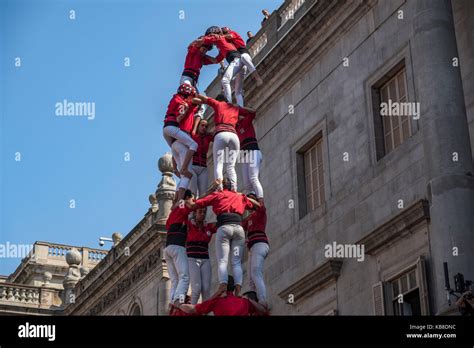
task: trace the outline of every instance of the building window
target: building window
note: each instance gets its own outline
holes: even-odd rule
[[[396,279],[391,281],[392,293],[392,306],[394,315],[399,316],[408,316],[421,315],[420,296],[416,276],[416,270],[414,269],[409,272]]]
[[[420,257],[415,264],[404,270],[400,273],[386,281],[379,282],[373,286],[374,315],[380,315],[411,316],[428,315],[430,314],[429,310],[427,284],[425,270],[425,262],[423,257]]]
[[[138,304],[134,304],[131,310],[130,311],[130,315],[133,316],[141,316],[141,310]]]
[[[378,82],[372,87],[374,112],[375,140],[376,144],[377,160],[396,149],[399,146],[413,134],[411,122],[412,116],[406,114],[408,104],[407,81],[406,70],[404,61],[398,64]],[[388,111],[391,115],[386,115]]]
[[[298,181],[299,195],[300,217],[301,218],[309,212],[314,210],[324,203],[325,199],[324,171],[323,158],[323,139],[320,134],[316,139],[312,141],[301,149],[298,153]]]

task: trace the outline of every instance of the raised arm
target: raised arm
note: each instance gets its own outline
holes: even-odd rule
[[[199,94],[197,96],[193,98],[193,103],[196,104],[207,104],[209,99],[209,98],[203,95]]]
[[[201,117],[199,116],[195,116],[194,121],[194,123],[192,131],[192,135],[194,136],[197,132],[198,127],[201,120]]]

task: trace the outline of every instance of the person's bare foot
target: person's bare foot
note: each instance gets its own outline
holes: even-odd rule
[[[264,83],[263,82],[262,78],[258,75],[255,76],[257,86],[259,87],[260,86]]]
[[[242,296],[240,295],[241,291],[241,285],[235,285],[234,295],[237,297],[238,297]]]

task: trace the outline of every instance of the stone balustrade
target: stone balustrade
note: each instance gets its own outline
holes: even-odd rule
[[[0,303],[10,303],[25,304],[40,305],[41,295],[40,293],[41,289],[37,287],[33,287],[15,284],[6,283],[2,283],[0,286]]]

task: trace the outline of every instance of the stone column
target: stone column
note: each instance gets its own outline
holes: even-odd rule
[[[158,168],[162,174],[162,178],[157,188],[155,195],[158,205],[157,223],[165,224],[171,209],[173,199],[175,195],[176,189],[176,184],[173,178],[173,174],[172,157],[170,153],[167,153],[161,157],[158,162]]]
[[[451,5],[450,0],[418,0],[411,3],[414,8],[412,51],[413,66],[417,95],[420,106],[420,129],[423,139],[425,166],[428,182],[427,193],[430,203],[430,213],[431,219],[429,240],[431,255],[428,268],[429,294],[432,314],[444,314],[448,309],[444,281],[443,262],[448,262],[450,273],[450,281],[453,286],[453,275],[458,272],[463,273],[466,279],[474,279],[474,260],[472,253],[474,246],[474,180],[472,176],[472,159],[461,77],[459,68],[452,65],[453,58],[458,57]],[[453,247],[459,248],[459,256],[454,256]]]
[[[64,289],[63,296],[63,305],[66,306],[70,304],[75,302],[75,296],[74,289],[81,277],[80,267],[79,266],[81,262],[81,253],[76,249],[74,248],[67,252],[66,257],[66,261],[69,266],[68,273],[67,273],[63,282]]]

